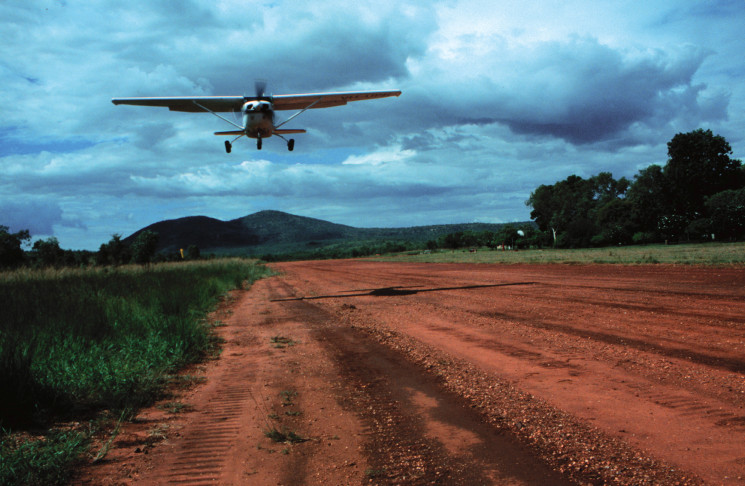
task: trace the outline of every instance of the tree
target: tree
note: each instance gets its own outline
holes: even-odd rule
[[[596,207],[601,207],[604,205],[623,197],[630,186],[630,182],[625,177],[615,180],[610,172],[602,172],[588,179],[588,183],[593,193],[592,198],[596,203]]]
[[[705,209],[704,205],[706,198],[722,191],[738,189],[745,186],[745,180],[740,161],[730,157],[732,150],[728,142],[721,135],[715,135],[709,130],[699,129],[691,132],[676,134],[668,144],[668,161],[663,171],[669,189],[672,212],[669,216],[681,218],[687,224],[701,217]]]
[[[707,199],[706,206],[712,225],[712,231],[715,235],[727,238],[734,238],[745,236],[745,187],[737,190],[731,190],[723,191],[714,195]]]
[[[442,236],[438,239],[438,243],[441,248],[456,249],[462,247],[463,231],[452,233]]]
[[[610,197],[611,188],[615,188],[616,184],[611,184],[608,179],[613,180],[609,173],[602,173],[588,180],[572,174],[564,180],[558,182],[552,186],[541,186],[531,195],[526,204],[531,205],[533,209],[531,216],[542,231],[549,231],[553,234],[554,246],[569,247],[575,247],[588,246],[593,235],[597,233],[597,229],[593,219],[592,211],[597,205],[599,201],[606,201]]]
[[[626,200],[629,204],[630,216],[635,229],[634,242],[643,243],[662,239],[662,237],[673,238],[681,229],[673,230],[673,234],[661,234],[664,226],[663,221],[672,212],[671,201],[672,197],[669,193],[668,186],[662,167],[658,165],[651,165],[634,176],[634,180],[626,194]]]
[[[634,232],[634,227],[631,218],[631,204],[625,199],[616,198],[610,200],[598,208],[596,212],[596,221],[601,232],[592,238],[593,245],[609,245],[626,244],[631,243]]]
[[[56,266],[64,264],[65,251],[60,248],[59,243],[56,237],[51,237],[45,240],[39,240],[35,241],[32,248],[36,254],[37,259],[40,264],[44,266]]]
[[[555,194],[555,190],[554,185],[540,185],[530,196],[525,204],[533,208],[530,214],[530,216],[538,226],[541,231],[550,232],[555,246],[557,242],[557,222],[554,218],[559,209],[560,203]]]
[[[492,247],[502,247],[503,244],[506,247],[514,247],[515,243],[519,236],[518,233],[518,228],[513,223],[509,223],[502,226],[493,237]]]
[[[131,252],[121,239],[121,235],[117,234],[114,234],[109,242],[101,245],[96,256],[96,262],[100,265],[119,265],[130,262],[131,257]]]
[[[24,262],[24,252],[21,246],[30,240],[30,234],[28,230],[22,230],[15,233],[10,233],[7,226],[0,225],[0,268],[14,267],[19,266]]]
[[[158,233],[149,230],[145,230],[138,234],[131,246],[132,260],[135,263],[141,264],[150,263],[155,255],[159,238]]]

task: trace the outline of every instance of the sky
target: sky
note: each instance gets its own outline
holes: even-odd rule
[[[395,227],[474,222],[502,223],[529,220],[528,196],[540,184],[552,184],[573,174],[588,178],[601,172],[631,178],[647,165],[667,163],[667,143],[676,134],[703,128],[725,137],[740,161],[745,154],[745,36],[745,1],[689,0],[437,1],[253,1],[221,0],[142,1],[4,0],[0,7],[0,225],[31,231],[32,240],[56,236],[62,248],[96,250],[116,233],[124,236],[157,221],[199,215],[229,221],[267,208],[358,227]],[[289,152],[281,138],[267,138],[258,152],[254,140],[239,139],[227,155],[222,138],[212,132],[234,128],[208,113],[179,113],[156,107],[114,106],[111,97],[253,95],[255,80],[266,80],[268,94],[399,89],[402,96],[304,112],[283,128],[306,128],[308,133],[295,135],[295,151]],[[293,112],[277,112],[278,122]]]

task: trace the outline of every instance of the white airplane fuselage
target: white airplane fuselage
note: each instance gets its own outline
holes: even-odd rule
[[[247,136],[251,138],[266,138],[271,136],[274,130],[274,110],[271,102],[260,100],[248,101],[241,107],[244,130]]]

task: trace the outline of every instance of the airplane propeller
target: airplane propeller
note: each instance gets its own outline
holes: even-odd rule
[[[256,80],[255,82],[255,86],[256,98],[260,100],[264,99],[264,94],[266,90],[267,82],[263,80]]]

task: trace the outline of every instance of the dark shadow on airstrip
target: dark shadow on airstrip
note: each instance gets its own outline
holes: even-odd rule
[[[489,284],[434,288],[419,288],[419,286],[412,286],[408,287],[400,286],[387,287],[375,289],[367,289],[347,291],[342,291],[342,294],[305,297],[300,297],[280,299],[274,299],[270,302],[312,300],[369,296],[383,297],[412,295],[420,293],[454,290],[469,290],[485,288],[490,288],[510,286],[533,285],[538,282],[519,282],[517,283]],[[344,293],[346,292],[356,292],[354,293]]]

